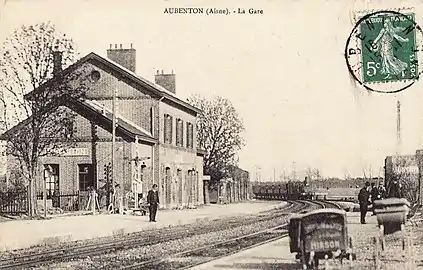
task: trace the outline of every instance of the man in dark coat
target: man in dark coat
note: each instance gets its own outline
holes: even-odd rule
[[[388,191],[388,197],[391,198],[403,198],[402,186],[398,182],[397,180],[394,180],[390,187]]]
[[[377,201],[378,190],[374,182],[371,185],[371,199],[372,205],[376,199]]]
[[[379,185],[378,189],[378,193],[377,198],[378,200],[383,199],[386,197],[386,190],[382,182]]]
[[[368,209],[369,198],[370,194],[370,183],[367,181],[365,184],[365,185],[360,191],[358,195],[358,197],[360,208],[360,214],[361,212],[360,218],[361,224],[365,224],[365,217],[367,213]]]
[[[155,218],[156,218],[157,209],[159,204],[159,198],[157,188],[158,187],[157,184],[153,184],[152,188],[153,189],[148,191],[147,200],[147,201],[149,205],[149,216],[150,222],[156,222]]]

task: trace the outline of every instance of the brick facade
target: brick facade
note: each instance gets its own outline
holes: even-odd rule
[[[39,191],[43,186],[45,164],[57,164],[59,168],[59,188],[61,192],[74,192],[80,190],[81,182],[80,164],[96,164],[97,178],[93,180],[97,189],[103,185],[104,171],[104,166],[110,162],[112,150],[111,143],[112,137],[111,128],[106,128],[104,120],[99,120],[102,113],[106,119],[112,110],[113,91],[116,91],[117,97],[116,110],[118,121],[118,128],[124,124],[120,121],[125,121],[126,125],[142,133],[149,140],[144,140],[141,135],[137,144],[133,137],[118,132],[114,151],[115,155],[115,182],[120,183],[124,193],[142,193],[144,197],[154,182],[159,185],[161,206],[166,208],[196,206],[203,203],[203,157],[198,154],[196,142],[196,124],[198,109],[194,108],[177,98],[174,93],[168,92],[162,87],[142,79],[123,67],[92,53],[81,60],[80,67],[97,73],[91,88],[87,93],[87,105],[100,116],[88,118],[80,109],[73,109],[78,115],[74,123],[74,134],[78,142],[67,156],[42,158],[37,185]],[[164,134],[165,114],[172,116],[172,139],[169,144],[164,141]],[[182,122],[182,131],[178,129],[178,135],[183,137],[182,144],[176,145],[177,122],[179,118]],[[93,148],[93,124],[96,128],[97,139]],[[187,140],[187,131],[192,138]],[[116,55],[109,50],[108,55]],[[187,129],[188,122],[193,126]],[[95,157],[92,156],[95,148]]]

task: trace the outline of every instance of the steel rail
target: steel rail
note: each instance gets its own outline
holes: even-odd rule
[[[209,225],[203,225],[195,227],[196,224],[186,224],[179,228],[165,228],[160,230],[169,233],[161,233],[153,237],[148,237],[151,230],[142,232],[132,233],[106,242],[94,243],[82,246],[78,245],[61,248],[56,248],[51,250],[47,250],[33,254],[19,254],[10,258],[4,259],[0,259],[0,269],[13,269],[51,263],[51,261],[64,261],[83,257],[103,254],[122,250],[142,247],[184,238],[196,235],[219,231],[270,220],[276,218],[288,215],[293,212],[295,212],[305,206],[289,201],[289,205],[284,207],[266,211],[257,215],[252,215],[252,217],[243,218],[235,217],[215,221]]]
[[[131,269],[174,269],[170,266],[168,261],[174,259],[188,257],[189,254],[202,253],[208,253],[212,250],[232,243],[236,243],[241,240],[257,237],[261,235],[265,236],[266,239],[246,246],[240,249],[236,248],[232,251],[227,252],[223,255],[217,256],[197,256],[200,257],[199,261],[191,262],[182,260],[178,263],[183,266],[176,268],[177,269],[187,269],[229,256],[242,251],[287,237],[288,233],[286,230],[288,226],[288,221],[287,223],[270,228],[261,231],[222,241],[208,245],[203,246],[193,249],[172,254],[164,258],[148,260],[122,267],[120,269],[130,270]],[[312,205],[316,205],[320,208],[327,208],[326,205],[320,202],[305,200],[299,200],[304,205],[294,212],[300,212],[306,209],[310,209]]]

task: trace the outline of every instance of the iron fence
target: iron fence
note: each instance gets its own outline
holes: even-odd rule
[[[47,199],[51,202],[51,206],[55,208],[59,208],[65,211],[75,211],[79,210],[79,199],[80,195],[78,191],[69,193],[64,192],[56,193],[56,192],[52,194],[47,194]],[[43,192],[38,192],[37,195],[37,200],[43,200]]]
[[[28,195],[27,190],[20,190],[18,191],[0,191],[0,213],[5,214],[12,215],[27,214],[28,210]]]

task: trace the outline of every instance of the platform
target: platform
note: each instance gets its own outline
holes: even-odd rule
[[[252,248],[230,256],[222,258],[218,260],[198,266],[192,269],[198,270],[219,269],[221,270],[226,269],[273,269],[296,270],[301,269],[301,265],[298,260],[295,259],[295,253],[290,253],[289,238],[288,237],[260,246]],[[349,235],[358,241],[355,242],[356,245],[361,245],[361,234],[366,232],[370,233],[377,232],[377,221],[370,211],[367,215],[366,220],[367,224],[360,224],[360,213],[347,213]],[[332,269],[343,269],[340,265],[332,265]],[[360,259],[360,254],[357,254],[358,259]],[[344,268],[348,269],[346,263]],[[361,268],[353,268],[356,269],[363,269]]]
[[[172,210],[158,210],[156,223],[151,223],[148,216],[134,215],[111,215],[103,214],[99,215],[67,216],[58,217],[47,220],[17,220],[0,222],[0,252],[16,249],[25,248],[38,245],[88,239],[126,233],[141,231],[150,228],[160,228],[175,225],[187,224],[206,219],[211,220],[231,216],[238,216],[248,214],[253,214],[283,206],[286,202],[270,202],[257,201],[251,202],[222,205],[213,205],[201,206],[196,209]]]

